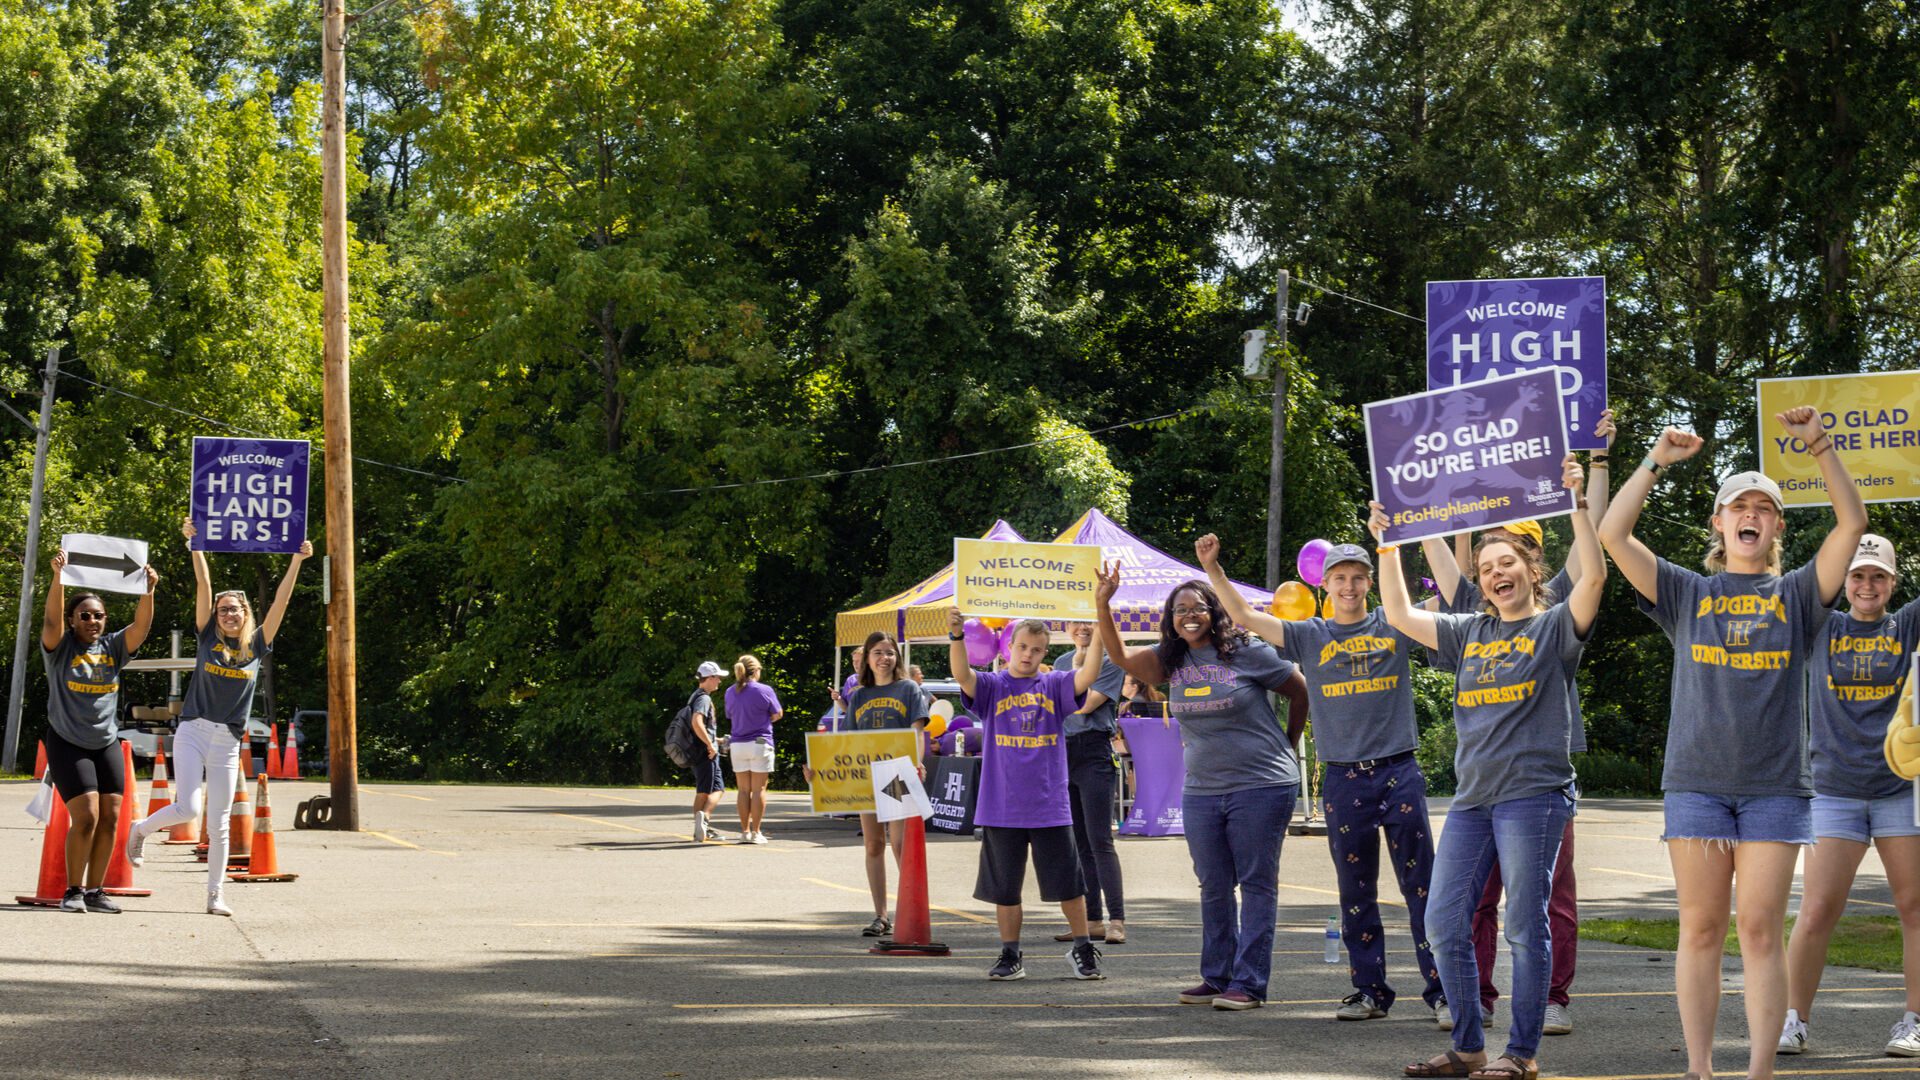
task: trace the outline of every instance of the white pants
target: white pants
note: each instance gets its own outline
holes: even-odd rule
[[[208,893],[220,892],[225,879],[228,850],[230,816],[240,766],[238,737],[225,725],[201,718],[182,721],[174,739],[173,782],[176,786],[175,802],[134,824],[144,836],[197,819],[204,800],[207,804]]]

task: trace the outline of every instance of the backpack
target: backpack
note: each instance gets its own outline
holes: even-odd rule
[[[664,750],[669,759],[678,767],[689,767],[695,762],[700,743],[693,732],[691,724],[694,701],[701,695],[697,691],[672,718],[667,726],[664,741]]]

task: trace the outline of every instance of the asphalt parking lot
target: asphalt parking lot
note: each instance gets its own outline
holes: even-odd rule
[[[365,785],[361,834],[292,831],[292,806],[324,785],[289,781],[273,788],[283,867],[303,875],[295,884],[230,885],[234,920],[203,915],[204,869],[180,848],[154,848],[136,883],[156,890],[118,917],[0,908],[0,1077],[941,1077],[1284,1076],[1335,1080],[1397,1076],[1400,1065],[1446,1047],[1419,1002],[1402,909],[1388,907],[1390,956],[1405,999],[1389,1018],[1354,1024],[1331,1019],[1346,986],[1345,965],[1323,963],[1323,929],[1336,901],[1324,839],[1290,836],[1283,851],[1281,927],[1269,1006],[1240,1014],[1176,1004],[1174,994],[1197,977],[1197,892],[1182,840],[1123,839],[1130,942],[1106,949],[1107,981],[1076,982],[1050,938],[1061,922],[1029,887],[1026,981],[994,984],[982,977],[997,951],[991,908],[971,899],[976,842],[937,834],[928,846],[934,930],[955,952],[945,960],[871,957],[858,930],[869,919],[858,838],[849,822],[812,817],[799,794],[775,794],[764,847],[690,842],[687,791],[492,786]],[[1543,1075],[1587,1079],[1676,1077],[1685,1069],[1667,954],[1586,941],[1572,995],[1576,1031],[1542,1046]],[[1654,802],[1591,799],[1581,806],[1576,857],[1583,916],[1669,917],[1673,901]],[[1899,975],[1830,968],[1817,1011],[1815,1052],[1782,1062],[1781,1076],[1920,1077],[1920,1062],[1881,1057],[1887,1029],[1902,1009]],[[22,813],[31,785],[0,784],[0,862],[14,878],[6,895],[32,890],[42,834]],[[1718,1056],[1723,1075],[1739,1075],[1745,1059],[1739,961],[1728,960]],[[1884,878],[1870,854],[1855,897],[1860,912],[1892,913]],[[1504,1007],[1489,1043],[1504,1038]]]

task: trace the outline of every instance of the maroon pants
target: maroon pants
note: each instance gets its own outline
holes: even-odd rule
[[[1548,911],[1551,945],[1551,973],[1548,1002],[1565,1007],[1569,1004],[1569,991],[1576,969],[1578,920],[1575,876],[1573,868],[1574,828],[1570,818],[1565,830],[1554,870]],[[1502,882],[1496,858],[1473,919],[1473,937],[1481,980],[1481,1001],[1484,1008],[1491,1010],[1501,993],[1492,981],[1496,951],[1498,911],[1502,894]]]

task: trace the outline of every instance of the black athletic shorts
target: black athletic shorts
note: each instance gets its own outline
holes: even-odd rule
[[[117,739],[102,749],[84,749],[69,742],[54,731],[45,732],[43,741],[47,751],[48,771],[63,802],[87,792],[102,792],[108,795],[122,795],[125,787],[124,754]]]
[[[1012,906],[1021,904],[1029,848],[1043,901],[1066,902],[1085,895],[1086,886],[1070,824],[1040,828],[980,826],[982,839],[978,874],[974,898],[991,904]]]
[[[705,744],[697,744],[694,750],[695,759],[690,769],[694,776],[696,792],[703,794],[707,793],[724,792],[725,788],[720,756],[707,758]]]

